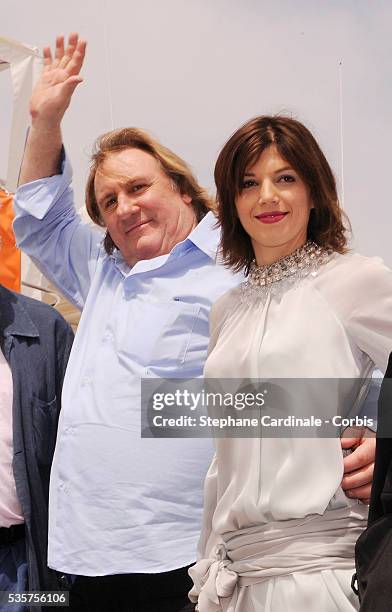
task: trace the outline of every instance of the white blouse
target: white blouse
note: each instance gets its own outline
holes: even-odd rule
[[[303,572],[346,571],[343,599],[350,598],[349,578],[353,563],[355,541],[366,524],[367,507],[347,498],[340,486],[343,474],[343,457],[339,438],[264,437],[251,438],[219,438],[215,440],[216,454],[206,479],[203,528],[199,546],[199,562],[190,573],[196,583],[191,594],[202,612],[215,609],[211,603],[224,597],[250,597],[263,610],[262,580],[277,576],[304,576]],[[369,375],[375,364],[384,372],[392,346],[392,272],[377,258],[368,258],[355,254],[332,254],[328,261],[300,279],[279,281],[274,287],[247,292],[243,284],[222,296],[213,307],[210,320],[211,340],[204,372],[206,378],[251,378],[262,379],[307,378],[352,379],[353,384]],[[317,407],[307,406],[308,413],[321,414],[323,407],[335,402],[338,414],[353,414],[353,406],[337,386],[328,397],[309,395],[309,403],[317,401]],[[281,415],[292,415],[292,405],[280,405]],[[232,604],[226,609],[243,611],[251,604]],[[240,586],[254,585],[246,596]],[[281,596],[274,581],[275,597]],[[276,604],[264,609],[277,610]],[[329,590],[321,582],[320,589]]]
[[[204,372],[206,378],[233,378],[250,377],[259,379],[280,378],[355,378],[368,376],[375,364],[384,372],[392,349],[392,273],[379,258],[367,258],[356,254],[334,255],[328,262],[286,289],[282,280],[282,292],[268,293],[265,298],[242,299],[243,285],[229,291],[214,304],[210,318],[211,341]],[[331,500],[333,505],[350,505],[350,500],[338,490],[343,474],[343,460],[339,439],[263,438],[242,439],[217,439],[217,451],[220,455],[218,485],[219,493],[213,521],[215,532],[222,533],[272,520],[282,520],[324,512]],[[340,414],[348,414],[351,406],[340,407]],[[287,414],[291,414],[290,406],[286,406]]]

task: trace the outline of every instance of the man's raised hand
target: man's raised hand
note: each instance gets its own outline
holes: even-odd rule
[[[49,47],[44,47],[44,68],[41,76],[33,90],[30,102],[30,109],[32,121],[28,136],[19,178],[19,185],[58,174],[61,170],[61,155],[62,145],[61,120],[69,104],[74,91],[78,84],[83,80],[79,73],[82,67],[85,55],[86,42],[79,39],[78,34],[74,33],[69,35],[67,47],[65,49],[63,36],[57,37],[54,59]]]
[[[30,110],[33,123],[44,123],[48,125],[59,125],[66,110],[69,105],[74,90],[83,80],[79,73],[83,64],[86,48],[86,41],[79,39],[78,33],[71,33],[68,39],[68,43],[65,49],[64,36],[58,36],[56,40],[55,56],[53,59],[50,47],[45,47],[43,51],[44,61],[44,68],[41,76],[33,90],[30,102]]]

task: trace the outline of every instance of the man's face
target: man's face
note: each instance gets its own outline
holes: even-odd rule
[[[117,152],[110,153],[97,170],[94,183],[96,199],[102,219],[113,241],[122,254],[126,262],[131,266],[140,260],[153,258],[170,252],[173,247],[187,237],[197,223],[190,196],[181,194],[163,170],[159,162],[153,156],[139,149],[130,148]]]

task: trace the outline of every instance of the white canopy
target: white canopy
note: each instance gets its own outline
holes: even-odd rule
[[[29,101],[33,86],[41,71],[43,61],[37,48],[0,36],[0,72],[9,69],[12,83],[13,98],[12,124],[11,129],[6,182],[6,187],[10,192],[14,192],[17,186],[20,167],[23,155],[27,131],[29,124]],[[22,254],[22,282],[42,286],[47,283],[43,280],[43,276],[33,264],[28,257]],[[23,292],[40,299],[41,291],[32,292],[23,287]]]
[[[13,92],[13,112],[6,184],[9,191],[16,191],[20,165],[22,159],[29,119],[28,106],[32,88],[42,69],[42,59],[36,47],[32,47],[4,37],[0,37],[0,71],[10,69]]]

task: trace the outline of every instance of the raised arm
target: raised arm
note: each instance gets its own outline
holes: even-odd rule
[[[69,36],[67,48],[64,48],[64,37],[60,35],[57,39],[54,60],[49,46],[44,48],[44,70],[33,91],[30,102],[31,124],[21,169],[19,185],[60,173],[61,150],[62,146],[61,122],[65,112],[69,105],[76,87],[83,80],[79,73],[82,67],[85,55],[86,42],[79,39],[78,34],[74,33]]]
[[[78,34],[70,34],[66,50],[63,36],[57,38],[54,60],[48,46],[44,51],[45,64],[43,72],[33,91],[30,104],[32,123],[27,142],[20,178],[20,184],[14,199],[15,220],[14,230],[18,245],[29,255],[47,278],[52,281],[67,298],[79,308],[83,308],[97,264],[102,245],[102,231],[83,223],[75,208],[73,192],[71,186],[72,172],[68,159],[62,160],[61,121],[75,89],[82,79],[79,75],[85,55],[86,43],[78,38]]]

